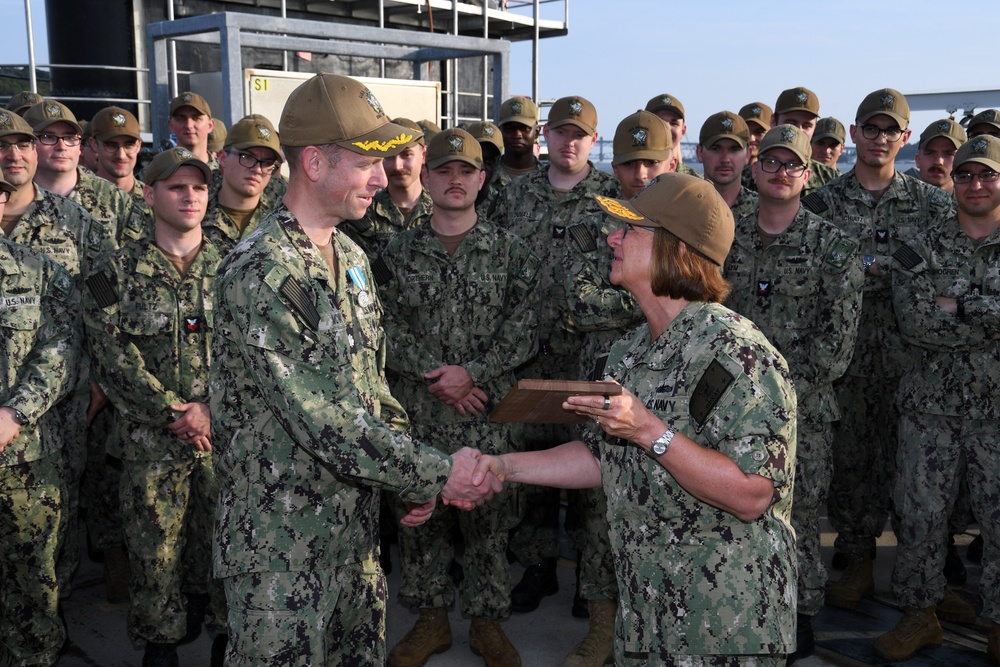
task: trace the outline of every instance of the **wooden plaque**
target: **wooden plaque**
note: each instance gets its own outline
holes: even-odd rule
[[[598,381],[594,382],[584,381],[521,379],[508,393],[492,412],[490,420],[494,422],[545,423],[574,424],[584,423],[588,419],[571,411],[563,410],[562,403],[571,395],[620,395],[622,390],[619,384],[612,382]]]

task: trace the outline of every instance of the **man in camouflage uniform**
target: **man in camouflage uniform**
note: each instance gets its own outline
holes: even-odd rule
[[[0,236],[0,385],[0,632],[0,663],[16,665],[55,665],[67,634],[58,613],[58,586],[56,566],[60,520],[63,467],[61,451],[64,441],[58,432],[59,422],[51,418],[54,405],[74,388],[82,339],[78,296],[68,272],[43,254]],[[17,188],[0,178],[0,216],[8,198]]]
[[[520,443],[520,425],[488,422],[489,411],[515,382],[514,369],[534,356],[537,350],[537,319],[534,289],[540,265],[523,240],[476,214],[475,199],[485,180],[481,148],[473,135],[458,128],[437,133],[428,146],[425,179],[435,210],[426,223],[396,236],[373,268],[386,311],[387,367],[395,372],[391,390],[410,417],[413,436],[452,454],[473,441],[484,453],[499,454],[517,450]],[[507,492],[502,499],[456,517],[451,508],[439,508],[425,525],[399,531],[403,581],[399,600],[421,614],[415,626],[388,654],[391,667],[418,667],[432,654],[446,650],[452,642],[447,610],[455,600],[448,569],[454,554],[453,534],[456,518],[464,539],[464,576],[461,612],[472,619],[469,645],[491,665],[520,665],[520,658],[499,624],[510,615],[510,585],[506,552],[513,509]]]
[[[748,169],[757,161],[758,149],[761,140],[771,126],[772,108],[768,105],[760,101],[749,103],[740,108],[738,114],[747,124],[749,135],[750,161],[741,174],[741,180],[753,179]]]
[[[632,200],[599,199],[608,212],[626,225],[608,238],[615,252],[611,281],[628,289],[642,306],[648,321],[612,346],[604,377],[619,381],[625,390],[617,396],[572,396],[566,401],[577,414],[596,420],[582,439],[545,451],[481,457],[480,471],[489,470],[505,481],[573,487],[602,485],[607,494],[615,560],[622,595],[616,625],[614,664],[627,667],[663,665],[733,665],[778,667],[794,645],[794,534],[790,524],[795,450],[796,407],[791,375],[782,357],[753,324],[718,303],[729,290],[720,270],[734,236],[730,209],[707,182],[683,175],[663,174]]]
[[[176,646],[187,632],[187,602],[183,588],[185,575],[198,571],[205,580],[198,587],[210,597],[209,629],[215,638],[212,663],[220,665],[225,643],[225,603],[221,583],[208,581],[211,535],[217,492],[212,466],[208,384],[212,321],[211,298],[219,250],[202,236],[201,224],[207,204],[211,170],[184,148],[173,148],[159,154],[143,172],[147,203],[156,219],[153,235],[129,244],[88,278],[83,302],[96,375],[117,411],[118,444],[123,464],[119,495],[131,572],[128,632],[134,644],[145,647],[144,665],[177,665]],[[199,565],[185,565],[184,559],[198,558]]]
[[[18,115],[23,116],[25,111],[32,106],[44,100],[42,96],[32,91],[21,91],[13,95],[7,104],[6,109]]]
[[[71,274],[77,291],[96,260],[111,253],[114,245],[108,226],[101,224],[76,202],[39,187],[34,181],[39,165],[37,138],[25,120],[8,112],[0,112],[0,164],[6,179],[17,188],[7,203],[0,228],[10,240],[39,250],[57,262]],[[88,407],[95,398],[89,380],[89,355],[84,351],[79,357],[80,367],[75,374],[77,385],[55,408],[50,418],[61,421],[55,432],[64,440],[61,451],[66,469],[62,478],[64,486],[59,572],[60,594],[67,597],[71,592],[71,579],[79,561],[77,524],[80,477],[86,465],[87,446],[86,442]],[[95,180],[99,180],[88,172],[81,170]]]
[[[616,178],[597,169],[588,158],[597,138],[597,110],[583,97],[571,96],[558,99],[550,110],[544,132],[549,151],[549,162],[513,182],[504,191],[498,210],[498,223],[526,240],[542,266],[537,288],[539,305],[539,353],[536,360],[518,371],[518,378],[579,379],[580,333],[568,318],[564,255],[568,246],[567,229],[572,223],[599,211],[593,195],[617,196],[619,190]],[[511,550],[526,570],[521,581],[512,592],[512,610],[520,613],[536,609],[542,596],[558,592],[557,577],[559,492],[553,489],[526,487],[519,489],[522,521],[512,536]],[[546,425],[532,424],[525,427],[525,449],[542,449],[572,439],[574,430],[565,425]]]
[[[382,254],[390,240],[404,230],[417,226],[431,213],[433,208],[431,199],[421,183],[421,171],[424,163],[425,139],[415,122],[405,118],[396,118],[392,122],[408,129],[412,140],[401,152],[384,160],[388,186],[377,193],[363,218],[345,223],[344,230],[348,236],[364,249],[371,263]]]
[[[93,135],[88,121],[84,120],[79,121],[81,128],[81,153],[80,164],[89,171],[96,174],[98,169],[98,159],[97,154],[90,142]]]
[[[488,121],[481,121],[469,124],[467,130],[479,143],[483,156],[483,170],[486,176],[485,185],[481,189],[476,199],[476,207],[481,216],[488,219],[493,219],[499,202],[500,191],[510,182],[508,177],[504,183],[501,178],[503,171],[500,167],[500,162],[504,149],[503,136],[498,126]]]
[[[818,120],[811,141],[812,159],[828,166],[840,173],[837,164],[846,142],[846,131],[842,123],[834,117],[826,117]]]
[[[218,162],[208,149],[209,136],[214,126],[214,119],[209,105],[203,97],[190,91],[184,91],[170,101],[168,113],[168,127],[176,139],[176,145],[187,149],[198,159],[207,164],[214,172],[218,167]]]
[[[749,216],[737,221],[734,244],[724,264],[724,276],[733,286],[725,305],[754,322],[786,359],[794,381],[798,405],[794,503],[791,518],[795,530],[798,567],[798,604],[797,649],[790,660],[808,656],[815,646],[811,620],[823,606],[827,576],[820,552],[820,515],[824,507],[832,470],[833,424],[840,415],[833,384],[846,370],[853,352],[861,309],[862,268],[856,257],[859,243],[829,222],[800,206],[800,193],[810,176],[808,166],[812,151],[807,135],[793,125],[780,125],[768,131],[760,145],[759,160],[753,167],[760,204]]]
[[[678,99],[667,93],[663,93],[650,99],[645,106],[645,111],[652,112],[670,125],[674,156],[677,160],[676,172],[701,178],[699,173],[690,167],[684,164],[681,148],[681,142],[687,131],[684,106]]]
[[[734,219],[738,220],[752,213],[756,207],[757,199],[755,192],[741,185],[741,174],[749,159],[749,129],[745,121],[738,115],[730,111],[721,111],[709,117],[702,126],[699,135],[699,143],[696,149],[698,161],[703,164],[705,178],[711,181],[720,195],[733,212]]]
[[[226,137],[224,149],[218,154],[219,168],[211,187],[207,212],[202,226],[206,238],[212,241],[224,257],[243,238],[259,225],[277,203],[265,195],[273,174],[281,164],[280,144],[274,127],[266,117],[255,114],[243,118],[232,126]]]
[[[500,488],[495,479],[473,488],[470,475],[479,452],[463,448],[450,457],[405,435],[408,423],[405,413],[389,392],[383,370],[386,341],[380,322],[382,310],[364,252],[336,227],[343,221],[362,217],[376,191],[387,184],[381,161],[412,141],[412,130],[390,123],[375,97],[359,81],[323,73],[302,83],[288,98],[278,127],[291,178],[282,204],[222,262],[216,284],[211,399],[215,466],[220,490],[214,549],[215,575],[224,579],[229,611],[227,665],[235,667],[264,664],[292,666],[384,663],[386,582],[378,563],[378,508],[382,488],[415,505],[403,525],[417,525],[431,516],[439,492],[446,501],[462,501],[470,508]]]
[[[848,567],[841,579],[827,589],[826,604],[850,609],[875,590],[872,569],[876,537],[880,535],[890,511],[889,495],[894,469],[897,418],[892,399],[907,361],[892,308],[891,297],[892,252],[916,234],[948,218],[953,206],[946,192],[895,171],[895,157],[908,138],[909,107],[903,95],[889,88],[871,92],[861,103],[850,132],[859,156],[853,169],[802,201],[804,207],[837,225],[860,244],[857,260],[864,267],[863,309],[851,365],[836,387],[842,417],[836,429],[832,479],[829,496],[829,517],[838,534],[835,546],[848,555]]]
[[[1000,110],[996,109],[987,109],[978,113],[972,117],[967,125],[968,131],[968,137],[972,138],[986,134],[991,136],[1000,137]]]
[[[949,118],[935,121],[928,125],[920,135],[917,152],[914,158],[918,170],[920,180],[943,189],[949,194],[954,195],[954,183],[952,179],[953,163],[957,150],[967,139],[966,133],[960,124]]]
[[[504,153],[501,159],[498,177],[500,188],[505,188],[512,181],[532,171],[539,163],[535,150],[539,129],[539,109],[529,97],[514,96],[504,101],[501,106],[497,123],[503,136]]]
[[[97,165],[96,174],[131,195],[137,206],[144,207],[144,185],[135,175],[136,161],[142,146],[139,122],[130,111],[116,106],[111,106],[98,111],[89,124],[90,137],[89,144],[97,157]],[[121,232],[119,228],[119,242],[121,243]],[[119,225],[125,223],[119,220]]]
[[[898,469],[893,494],[900,516],[897,556],[892,577],[894,595],[906,613],[897,625],[874,642],[877,654],[889,660],[904,660],[923,647],[940,645],[943,638],[935,609],[946,597],[946,583],[942,573],[949,516],[958,495],[959,481],[966,475],[973,508],[984,539],[981,582],[982,616],[991,623],[987,651],[993,662],[1000,663],[1000,453],[1000,412],[996,399],[1000,392],[1000,155],[1000,138],[981,135],[960,146],[953,163],[958,212],[939,226],[923,232],[893,253],[892,298],[902,337],[910,346],[910,365],[900,383],[896,401],[900,411]],[[972,609],[965,621],[974,622],[977,614]]]
[[[608,236],[621,227],[616,220],[600,212],[588,216],[568,229],[571,242],[567,244],[565,277],[569,319],[584,336],[580,357],[579,377],[600,380],[610,345],[642,321],[641,312],[628,292],[611,284],[610,275],[613,252],[607,242]],[[610,546],[606,496],[601,488],[579,490],[571,495],[582,524],[582,530],[571,532],[579,550],[577,594],[589,618],[589,631],[564,660],[563,667],[582,667],[602,665],[613,656],[614,619],[619,595]],[[639,111],[620,121],[614,136],[612,168],[619,181],[623,198],[630,199],[659,174],[672,172],[676,166],[669,125],[648,111]]]

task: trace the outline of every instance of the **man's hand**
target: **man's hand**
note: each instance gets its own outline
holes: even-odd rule
[[[489,399],[487,394],[481,389],[474,386],[470,393],[452,405],[462,416],[475,416],[484,410]]]
[[[941,296],[935,296],[936,305],[942,310],[950,314],[955,315],[957,314],[957,300],[953,298]]]
[[[505,482],[507,477],[508,471],[505,465],[503,458],[498,456],[482,455],[478,460],[476,467],[473,473],[472,480],[473,484],[481,484],[491,475],[495,477],[501,484]]]
[[[19,436],[20,426],[15,419],[15,413],[14,408],[4,407],[0,409],[0,453],[15,439]]]
[[[416,527],[426,522],[432,515],[436,506],[436,496],[427,502],[422,504],[406,503],[409,512],[400,520],[400,524],[406,527]]]
[[[204,403],[171,404],[170,409],[176,412],[182,412],[184,415],[168,425],[169,430],[182,441],[192,446],[199,451],[211,451],[210,430],[211,423],[209,406]]]
[[[467,447],[461,449],[452,456],[453,464],[451,474],[447,483],[441,493],[442,500],[445,504],[455,506],[461,509],[470,510],[493,498],[494,494],[503,490],[502,484],[493,474],[485,474],[478,484],[471,482],[481,453],[474,449]]]
[[[474,388],[474,384],[467,370],[463,366],[447,365],[432,370],[424,374],[425,379],[437,381],[427,387],[431,394],[446,404],[454,405],[460,400],[466,397]]]
[[[98,383],[90,381],[90,400],[86,418],[88,426],[92,423],[97,414],[103,409],[108,402],[108,399],[105,393]]]

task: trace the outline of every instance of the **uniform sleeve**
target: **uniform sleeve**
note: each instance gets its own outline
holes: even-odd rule
[[[611,249],[603,242],[599,220],[589,220],[570,227],[564,262],[566,267],[565,278],[570,324],[577,331],[588,332],[626,329],[636,324],[643,316],[632,296],[625,290],[617,288],[609,283]]]
[[[440,492],[449,477],[452,459],[433,448],[419,445],[375,416],[357,388],[357,382],[377,382],[376,395],[389,396],[382,376],[357,378],[352,365],[349,336],[343,321],[325,320],[307,322],[298,306],[279,288],[287,274],[273,270],[262,280],[247,274],[224,280],[217,296],[217,309],[223,326],[216,331],[216,337],[228,337],[243,358],[245,370],[259,389],[266,406],[293,440],[341,476],[396,491],[406,501],[425,502]],[[240,303],[245,304],[245,314],[231,312]]]
[[[1000,305],[995,297],[977,297],[969,300],[978,308],[994,313],[993,317],[970,317],[967,304],[965,317],[960,318],[941,309],[934,299],[939,293],[929,268],[931,253],[926,245],[916,239],[906,245],[922,259],[909,270],[899,267],[893,274],[893,302],[897,319],[903,339],[911,345],[934,351],[956,351],[982,348],[987,342],[1000,332],[995,314],[1000,312]]]
[[[68,273],[52,261],[45,259],[42,274],[38,332],[27,355],[18,370],[15,385],[3,405],[21,411],[31,427],[64,396],[68,394],[75,384],[82,344],[82,332],[79,296]]]
[[[170,409],[169,405],[187,402],[186,398],[166,389],[159,379],[150,372],[142,353],[122,327],[119,303],[121,286],[120,276],[111,263],[105,263],[87,280],[84,290],[84,318],[94,370],[97,380],[112,402],[122,415],[133,421],[154,426],[164,426],[179,417]]]
[[[484,353],[464,364],[475,385],[482,386],[491,380],[514,369],[529,360],[536,354],[538,346],[538,327],[537,298],[535,293],[540,265],[539,261],[523,242],[516,240],[510,248],[509,278],[503,312],[501,316],[502,323]]]

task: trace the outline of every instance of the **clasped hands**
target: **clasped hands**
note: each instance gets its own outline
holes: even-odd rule
[[[424,374],[424,379],[435,381],[428,386],[428,391],[442,402],[453,407],[463,416],[475,416],[485,409],[488,401],[488,395],[480,388],[475,386],[470,374],[464,367],[456,365],[443,365]]]
[[[477,466],[483,457],[482,453],[472,447],[464,447],[452,455],[452,469],[448,480],[440,494],[443,503],[464,510],[471,510],[483,504],[503,490],[503,485],[498,478],[487,470],[477,474]],[[436,505],[436,497],[421,504],[408,503],[409,513],[401,519],[401,524],[410,527],[420,525],[430,518]]]

